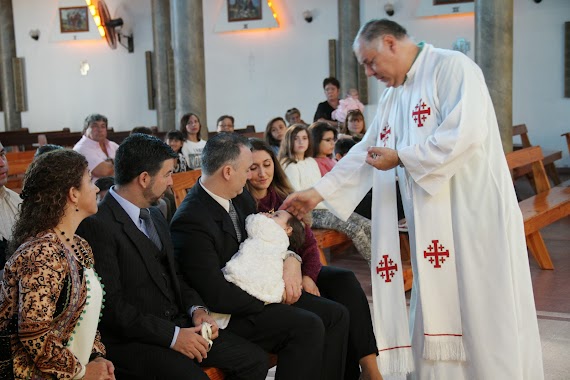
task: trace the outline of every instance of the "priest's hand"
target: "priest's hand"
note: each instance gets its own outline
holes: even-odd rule
[[[388,170],[393,168],[397,166],[399,162],[398,154],[396,150],[390,148],[380,147],[368,147],[368,154],[366,158],[366,163],[380,170]]]
[[[290,213],[295,216],[299,219],[303,218],[305,214],[309,212],[316,207],[317,204],[323,200],[323,198],[314,188],[310,188],[306,190],[293,193],[288,196],[283,203],[280,208],[282,210],[286,210]]]

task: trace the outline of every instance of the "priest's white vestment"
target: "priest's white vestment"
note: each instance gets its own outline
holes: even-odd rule
[[[373,185],[373,249],[378,247],[383,238],[374,227],[380,224],[379,218],[389,209],[396,208],[395,202],[384,202],[376,190],[383,172],[365,163],[367,148],[373,146],[387,146],[388,136],[394,139],[392,147],[398,151],[403,167],[396,168],[409,231],[414,279],[410,312],[410,329],[414,368],[411,378],[447,380],[543,379],[542,355],[528,261],[523,222],[502,147],[494,109],[481,70],[473,61],[461,53],[436,48],[426,43],[409,71],[403,86],[386,89],[380,99],[376,116],[365,136],[334,168],[315,185],[315,189],[324,197],[327,208],[345,220]],[[440,227],[451,232],[454,244],[460,326],[462,330],[465,361],[425,360],[423,354],[425,339],[422,291],[417,274],[419,260],[425,260],[425,246],[416,247],[416,234],[421,228],[420,222],[438,227],[438,215],[414,215],[414,194],[422,194],[421,199],[427,200],[443,191],[448,191],[451,216],[450,222]],[[372,277],[381,275],[375,269],[383,252],[373,252]],[[379,326],[375,317],[376,336],[394,327],[389,325]],[[386,307],[379,311],[378,299],[374,298],[375,313],[386,313]],[[382,369],[382,351],[378,363]],[[447,310],[440,310],[442,316]]]

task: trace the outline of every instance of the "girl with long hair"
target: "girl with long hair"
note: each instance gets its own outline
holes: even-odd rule
[[[273,149],[276,154],[278,153],[281,143],[287,129],[287,127],[284,119],[280,117],[275,117],[269,121],[266,127],[264,134],[264,139],[267,144]]]
[[[180,121],[180,126],[179,130],[184,134],[185,140],[181,151],[185,158],[189,169],[200,169],[201,165],[201,153],[207,141],[202,140],[200,136],[202,126],[199,118],[194,112],[183,115]]]

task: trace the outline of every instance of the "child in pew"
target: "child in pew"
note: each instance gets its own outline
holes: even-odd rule
[[[232,282],[251,295],[267,303],[281,303],[284,291],[283,272],[283,260],[290,254],[302,247],[305,239],[305,227],[300,221],[285,210],[281,210],[271,213],[264,213],[252,214],[246,218],[246,229],[249,237],[240,246],[238,251],[226,264],[222,271],[226,280]]]
[[[185,141],[185,137],[183,133],[177,130],[172,130],[167,133],[165,141],[178,155],[178,158],[175,164],[174,168],[173,173],[185,172],[185,171],[189,170],[186,160],[182,151],[182,147]]]

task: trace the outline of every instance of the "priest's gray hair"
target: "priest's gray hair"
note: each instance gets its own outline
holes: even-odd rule
[[[408,36],[406,29],[396,22],[386,19],[375,19],[369,21],[361,27],[356,36],[353,45],[353,50],[356,50],[362,42],[367,43],[373,42],[375,40],[379,37],[386,35],[392,35],[398,40]]]

